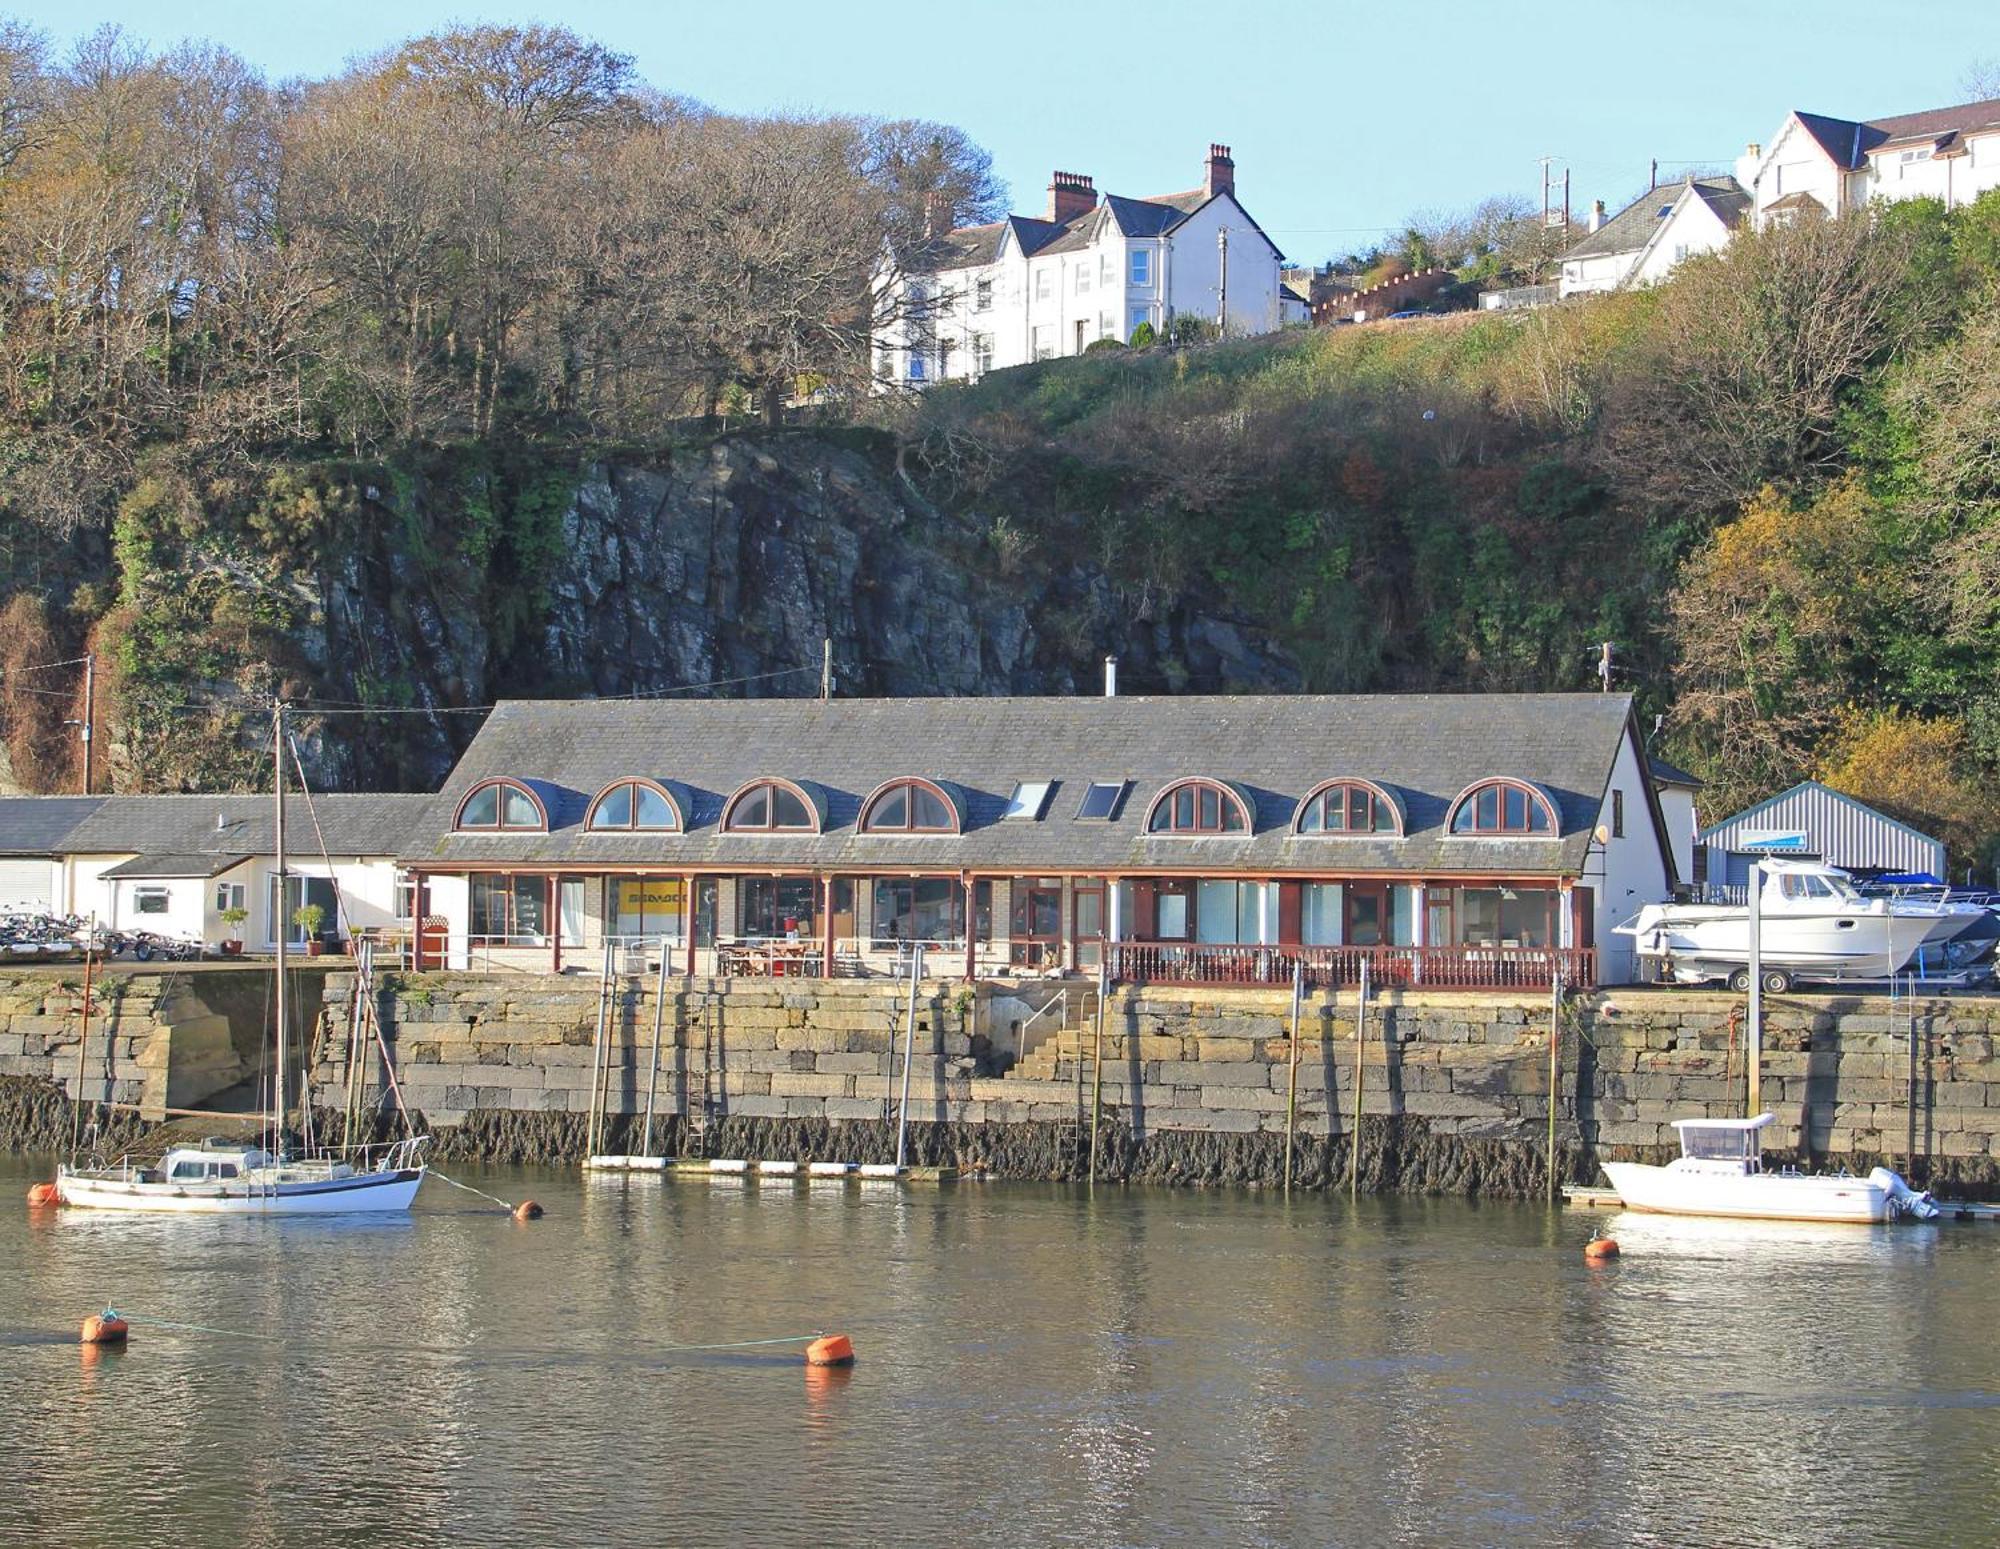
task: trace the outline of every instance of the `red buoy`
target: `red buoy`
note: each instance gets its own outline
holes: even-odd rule
[[[60,1197],[56,1184],[49,1182],[40,1182],[31,1186],[27,1196],[29,1207],[38,1208],[52,1207],[60,1204]]]
[[[107,1308],[103,1313],[86,1317],[81,1324],[80,1342],[87,1345],[124,1344],[129,1334],[129,1324],[113,1310]]]
[[[834,1335],[817,1339],[808,1345],[806,1351],[806,1361],[809,1366],[822,1367],[847,1367],[855,1364],[856,1356],[850,1339],[844,1335]]]
[[[543,1207],[531,1199],[516,1206],[512,1212],[513,1218],[519,1221],[527,1221],[541,1218],[544,1214]]]
[[[1616,1240],[1606,1237],[1596,1237],[1587,1242],[1584,1251],[1585,1262],[1594,1263],[1607,1262],[1618,1257],[1621,1251]]]

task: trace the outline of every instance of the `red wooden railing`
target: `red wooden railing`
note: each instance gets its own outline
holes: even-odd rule
[[[1558,971],[1568,986],[1596,985],[1596,953],[1592,948],[1539,948],[1468,946],[1432,947],[1280,947],[1163,943],[1107,943],[1112,977],[1133,982],[1279,986],[1291,984],[1295,965],[1303,962],[1308,989],[1358,984],[1362,963],[1367,961],[1372,985],[1420,988],[1547,989]]]

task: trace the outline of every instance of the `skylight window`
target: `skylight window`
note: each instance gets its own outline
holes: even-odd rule
[[[1088,785],[1076,815],[1078,820],[1108,821],[1114,818],[1127,788],[1128,782],[1093,782]]]
[[[1054,781],[1022,781],[1014,785],[1012,794],[1002,815],[1002,820],[1039,821],[1045,814],[1054,786]]]

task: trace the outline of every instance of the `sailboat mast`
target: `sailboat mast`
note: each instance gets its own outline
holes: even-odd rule
[[[288,920],[288,879],[285,842],[284,755],[284,708],[282,701],[274,700],[274,844],[276,863],[276,920],[274,926],[276,975],[275,986],[276,1042],[273,1155],[283,1155],[286,1105],[286,1051],[288,1020],[286,973]]]

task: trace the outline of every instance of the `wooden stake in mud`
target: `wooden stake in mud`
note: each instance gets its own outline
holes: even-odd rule
[[[1557,1198],[1556,1141],[1559,1063],[1559,1041],[1563,982],[1559,972],[1552,976],[1551,1014],[1547,1106],[1546,1164],[1548,1202],[1553,1204]]]
[[[79,1057],[74,1091],[71,1157],[72,1166],[76,1163],[81,1133],[81,1120],[89,1029],[91,1019],[95,938],[95,911],[89,917],[85,942],[84,970],[79,1035]],[[109,1040],[107,1040],[107,1072],[106,1091],[109,1096]]]
[[[1350,1198],[1358,1198],[1358,1181],[1363,1110],[1365,1034],[1369,993],[1369,964],[1365,957],[1361,965],[1357,1001],[1355,1047],[1353,1121],[1350,1138]]]
[[[1096,1175],[1102,1107],[1102,1062],[1105,1016],[1105,997],[1108,986],[1108,964],[1101,962],[1096,1010],[1092,1066],[1092,1105],[1090,1139],[1090,1161],[1087,1181],[1094,1185]]]
[[[1294,980],[1292,996],[1286,1134],[1283,1181],[1284,1190],[1289,1191],[1294,1176],[1294,1159],[1297,1122],[1297,1103],[1301,1009],[1303,982],[1303,958],[1295,962]]]

